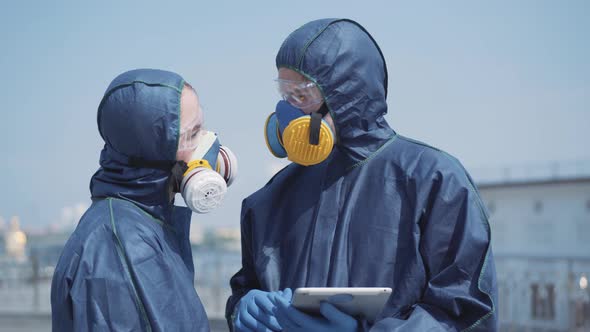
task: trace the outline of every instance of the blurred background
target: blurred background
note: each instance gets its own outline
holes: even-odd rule
[[[0,155],[0,331],[50,331],[50,280],[61,249],[90,203],[88,183],[96,169],[103,144],[96,127],[96,109],[109,82],[121,72],[136,68],[158,68],[178,72],[197,89],[204,107],[206,127],[219,133],[221,141],[237,154],[240,164],[239,178],[230,190],[222,208],[208,215],[193,215],[191,233],[196,271],[195,284],[215,330],[224,331],[223,311],[229,291],[228,279],[240,268],[240,242],[239,219],[241,200],[265,184],[287,162],[270,156],[263,139],[263,124],[279,98],[273,80],[277,76],[274,57],[285,36],[309,20],[328,17],[345,17],[359,21],[382,47],[389,70],[388,122],[398,133],[429,143],[459,158],[474,178],[489,210],[499,287],[499,309],[502,331],[590,331],[590,148],[590,2],[586,1],[325,1],[166,1],[105,1],[90,3],[75,1],[0,1]]]

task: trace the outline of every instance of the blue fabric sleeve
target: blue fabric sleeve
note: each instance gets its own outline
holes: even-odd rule
[[[242,263],[242,268],[231,278],[230,283],[232,294],[227,301],[225,314],[230,330],[232,330],[232,315],[239,300],[248,293],[251,289],[260,289],[260,284],[256,276],[254,267],[253,254],[251,248],[250,215],[251,211],[247,206],[246,200],[245,199],[242,205],[241,228],[241,241]]]
[[[408,311],[380,320],[373,327],[364,322],[364,327],[373,331],[497,331],[497,314],[495,310],[496,282],[495,271],[490,244],[490,231],[486,213],[480,198],[468,175],[464,172],[452,172],[443,176],[442,172],[436,174],[431,187],[423,193],[418,193],[426,203],[419,224],[421,230],[419,252],[425,266],[428,281],[421,300],[413,305]]]

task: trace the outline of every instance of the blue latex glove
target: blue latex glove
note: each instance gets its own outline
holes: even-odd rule
[[[233,331],[238,332],[259,332],[282,331],[283,329],[277,320],[274,314],[277,297],[289,301],[292,295],[290,288],[288,291],[268,292],[257,290],[250,290],[238,303],[236,307],[236,315],[233,322]]]
[[[293,332],[301,332],[305,331],[318,332],[354,332],[358,331],[358,323],[355,318],[339,310],[333,305],[327,302],[322,302],[320,306],[320,311],[323,317],[317,317],[311,316],[300,311],[293,307],[285,297],[275,297],[276,309],[275,311],[277,320],[282,327],[284,331]]]

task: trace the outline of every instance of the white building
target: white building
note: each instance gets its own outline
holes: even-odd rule
[[[4,234],[5,250],[6,254],[12,259],[19,262],[24,262],[26,258],[26,250],[27,238],[24,232],[20,228],[20,222],[18,216],[13,216],[10,222],[10,225],[8,229]]]
[[[511,331],[533,330],[538,331],[590,331],[590,289],[587,282],[590,277],[590,172],[572,172],[562,167],[555,166],[543,175],[533,169],[525,170],[516,178],[513,171],[491,180],[478,179],[478,187],[489,212],[492,231],[492,242],[498,278],[499,312],[502,330]]]

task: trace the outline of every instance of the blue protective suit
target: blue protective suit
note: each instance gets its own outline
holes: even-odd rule
[[[51,291],[52,321],[53,331],[209,331],[208,321],[202,305],[193,285],[194,271],[189,235],[191,211],[187,208],[173,206],[170,193],[170,170],[153,168],[132,167],[132,157],[148,161],[175,161],[178,144],[180,97],[185,80],[174,73],[156,70],[134,70],[118,76],[108,88],[98,110],[98,126],[105,143],[100,159],[100,168],[93,176],[90,185],[93,203],[81,219],[76,229],[67,242],[55,270]]]
[[[291,34],[281,46],[276,59],[277,68],[286,67],[297,71],[317,83],[322,91],[335,124],[338,142],[328,160],[310,167],[291,164],[277,174],[262,188],[243,201],[241,217],[242,241],[242,268],[231,279],[232,294],[227,303],[226,315],[229,319],[238,300],[251,289],[269,291],[301,287],[391,287],[394,291],[375,324],[360,320],[363,330],[380,331],[436,331],[475,330],[488,331],[497,329],[495,269],[491,250],[488,217],[475,185],[459,161],[445,152],[397,134],[383,118],[386,113],[387,69],[379,48],[370,35],[357,23],[347,20],[324,19],[308,23]]]

